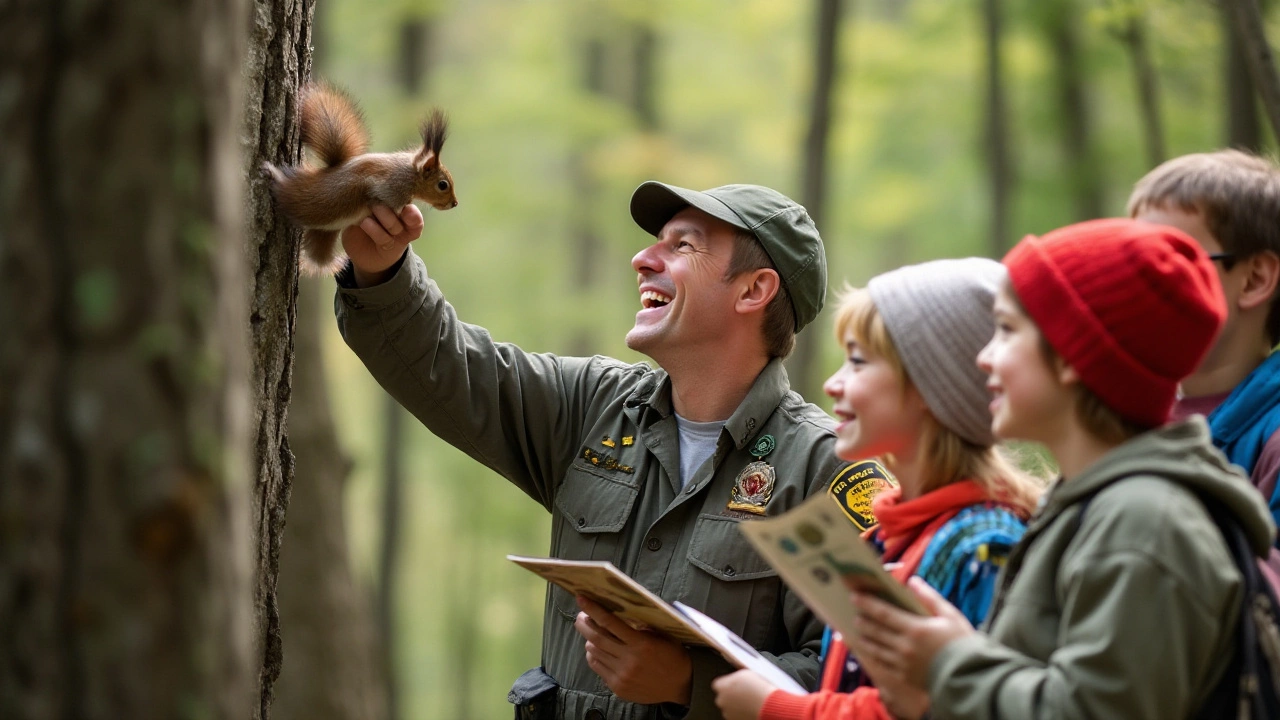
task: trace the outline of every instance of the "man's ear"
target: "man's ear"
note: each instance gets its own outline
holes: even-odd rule
[[[740,313],[747,314],[764,309],[777,294],[780,287],[780,278],[775,270],[768,268],[761,268],[753,271],[745,272],[733,281],[738,290],[738,294],[735,304],[735,310]]]
[[[1247,274],[1237,302],[1240,310],[1247,310],[1260,306],[1269,306],[1277,290],[1277,286],[1280,281],[1280,255],[1272,251],[1265,251],[1256,254],[1246,260],[1247,266]]]

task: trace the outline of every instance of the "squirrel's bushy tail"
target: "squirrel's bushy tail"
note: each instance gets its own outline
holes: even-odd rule
[[[357,104],[340,89],[325,84],[313,83],[306,87],[303,94],[301,112],[301,142],[315,153],[325,167],[332,167],[367,151],[369,138],[363,115]]]

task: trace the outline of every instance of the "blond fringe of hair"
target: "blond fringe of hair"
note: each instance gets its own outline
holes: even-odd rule
[[[986,490],[992,498],[1016,509],[1026,517],[1035,511],[1047,479],[1019,469],[1012,458],[1013,454],[1001,445],[981,446],[967,441],[939,423],[930,411],[920,433],[921,461],[926,479],[921,492],[928,492],[962,480],[973,480]],[[846,287],[839,298],[834,320],[836,339],[843,346],[846,336],[852,335],[859,347],[889,363],[905,389],[914,387],[882,318],[866,290]],[[886,463],[892,465],[892,459],[886,457]]]

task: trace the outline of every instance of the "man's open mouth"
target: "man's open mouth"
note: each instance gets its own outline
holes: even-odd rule
[[[649,290],[641,293],[641,300],[643,309],[650,309],[662,307],[670,303],[672,298],[655,291]]]

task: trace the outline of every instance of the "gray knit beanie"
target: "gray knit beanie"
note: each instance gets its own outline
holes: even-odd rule
[[[994,335],[993,301],[1007,275],[1003,264],[982,257],[934,261],[893,270],[871,279],[866,289],[883,320],[910,379],[937,420],[966,441],[986,447],[995,443],[991,430],[990,396],[985,387],[987,377],[976,365],[976,356]]]

